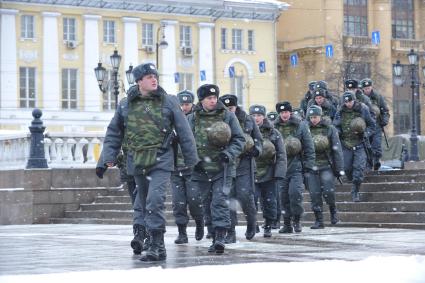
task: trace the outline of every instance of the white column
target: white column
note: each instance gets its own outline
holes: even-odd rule
[[[206,80],[202,82],[199,74],[199,85],[210,83],[214,83],[213,80],[214,69],[213,68],[213,50],[214,48],[212,38],[213,34],[212,34],[215,23],[198,23],[199,29],[199,51],[198,49],[199,57],[199,71],[205,71],[206,75]]]
[[[98,63],[100,58],[99,53],[99,33],[98,22],[101,18],[101,16],[95,15],[82,15],[85,21],[84,26],[84,96],[84,111],[101,111],[101,93],[98,87],[98,85],[94,70]]]
[[[125,72],[128,68],[131,63],[134,67],[139,64],[138,60],[138,56],[139,36],[138,32],[137,27],[140,22],[140,18],[123,17],[124,29],[124,67],[121,72],[122,76],[122,79],[125,83],[126,89],[128,89],[128,84]]]
[[[177,86],[174,80],[174,75],[177,69],[176,64],[176,37],[175,33],[177,21],[166,20],[161,21],[161,25],[164,25],[164,31],[165,39],[168,43],[168,47],[164,49],[158,51],[162,53],[161,55],[161,59],[159,66],[160,79],[160,83],[161,87],[165,89],[166,92],[172,94],[176,94],[177,90]]]
[[[0,109],[13,108],[17,108],[18,83],[17,57],[16,44],[17,40],[16,35],[16,15],[19,10],[5,9],[0,9],[1,22],[0,27],[1,27],[0,34]]]
[[[43,108],[50,110],[60,110],[60,105],[61,94],[60,77],[61,71],[59,68],[59,51],[58,26],[57,17],[61,15],[60,13],[52,12],[42,12],[43,20],[43,68],[39,74],[42,74],[42,87],[43,91],[42,95],[43,99]]]

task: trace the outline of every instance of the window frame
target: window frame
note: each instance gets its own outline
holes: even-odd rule
[[[104,20],[103,23],[103,42],[108,44],[112,44],[116,43],[116,22],[113,20]]]
[[[63,40],[66,41],[76,41],[77,39],[77,23],[76,18],[72,17],[64,17],[63,20]],[[73,25],[71,25],[70,25],[69,21],[73,21]],[[73,26],[73,31],[70,31],[70,27],[71,27]]]
[[[154,25],[155,24],[146,22],[147,23],[142,23],[142,46],[154,46],[155,42],[154,41]],[[146,27],[150,27],[150,31],[148,28]]]
[[[185,90],[193,91],[194,87],[194,74],[192,73],[181,73],[180,71],[179,76],[179,87],[178,85],[179,92]],[[189,83],[190,81],[190,85]]]
[[[243,30],[241,29],[232,29],[232,50],[243,50]],[[240,34],[237,34],[238,33]]]
[[[180,42],[180,47],[191,47],[192,45],[192,27],[188,25],[181,25],[180,28],[180,37],[179,44]]]
[[[391,3],[392,14],[391,15],[391,26],[392,38],[397,39],[409,39],[413,40],[416,38],[415,27],[415,12],[414,10],[415,6],[413,0],[402,0],[404,1],[396,0],[392,0]]]
[[[76,68],[63,68],[62,71],[62,76],[61,81],[62,85],[61,88],[62,92],[61,101],[61,109],[66,110],[77,110],[78,108],[78,69]],[[75,83],[75,88],[76,89],[72,88],[73,79],[74,79]],[[71,76],[75,73],[75,79]],[[66,76],[66,80],[64,82],[64,76]],[[75,91],[76,92],[72,93],[74,89]],[[63,84],[66,83],[66,85]]]
[[[368,0],[344,0],[344,14],[343,12],[344,18],[344,35],[351,36],[368,36]]]
[[[249,51],[255,51],[255,34],[254,30],[248,30],[247,32],[248,48]]]
[[[23,14],[25,15],[21,15],[21,38],[24,39],[35,39],[35,16],[33,15]],[[30,21],[28,20],[31,19]]]
[[[221,40],[221,49],[226,50],[227,48],[227,28],[221,28],[220,34]]]
[[[37,106],[37,98],[36,71],[36,67],[28,67],[22,66],[20,67],[19,68],[19,108],[33,108]],[[30,72],[31,70],[33,74],[32,83],[33,81],[32,89],[30,85],[31,81],[30,74],[31,76]],[[33,90],[34,96],[35,97],[31,98],[30,91]],[[24,77],[22,77],[22,71],[26,71]],[[25,84],[23,87],[22,83],[22,80],[24,80]],[[24,96],[22,96],[22,91],[24,91]],[[24,103],[25,105],[22,104]]]

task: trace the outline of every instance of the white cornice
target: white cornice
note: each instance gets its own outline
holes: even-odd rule
[[[59,17],[61,14],[62,13],[52,12],[43,12],[41,13],[43,17]]]
[[[205,27],[214,28],[215,26],[215,24],[213,23],[200,22],[199,24],[198,22],[198,26],[201,27]]]
[[[140,18],[130,17],[123,17],[122,20],[125,23],[137,23],[141,21],[141,19]]]
[[[99,15],[83,15],[83,18],[86,20],[100,20],[102,17]]]
[[[10,9],[0,9],[0,14],[9,15],[16,15],[19,11],[20,10]]]

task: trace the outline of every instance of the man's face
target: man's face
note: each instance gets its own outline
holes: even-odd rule
[[[208,96],[201,101],[201,103],[204,109],[208,111],[214,110],[216,108],[217,100],[217,96],[213,95],[209,95],[211,96]]]
[[[180,104],[182,111],[186,114],[187,114],[191,111],[193,104],[191,103],[184,103]]]
[[[325,100],[325,99],[324,97],[319,95],[320,96],[317,96],[314,98],[316,103],[317,103],[317,105],[321,106]]]
[[[370,94],[372,91],[372,86],[368,86],[363,88],[363,92],[367,95],[371,95]]]
[[[355,100],[351,100],[353,101],[344,102],[345,106],[350,109],[353,107]]]
[[[236,112],[237,107],[235,106],[229,106],[227,107],[229,110],[230,111],[234,113]]]
[[[285,122],[288,121],[290,119],[291,113],[290,111],[282,111],[281,113],[280,111],[280,115],[279,113],[281,119],[283,119],[281,120]]]
[[[313,115],[315,116],[309,116],[309,118],[310,120],[313,125],[317,125],[321,120],[321,116]]]
[[[252,114],[252,116],[254,119],[257,125],[257,126],[261,126],[262,125],[265,118],[265,116],[261,114]]]
[[[152,74],[148,74],[150,75],[145,75],[142,79],[137,82],[139,89],[142,93],[148,93],[157,90],[158,86],[158,81],[156,75]]]

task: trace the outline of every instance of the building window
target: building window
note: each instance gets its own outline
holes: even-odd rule
[[[344,34],[350,36],[368,36],[368,32],[367,9],[367,0],[344,0]]]
[[[188,90],[193,91],[193,74],[189,73],[179,73],[179,91]]]
[[[402,39],[415,39],[414,22],[414,0],[392,0],[392,37]]]
[[[106,73],[106,76],[104,80],[105,84],[103,86],[105,90],[106,88],[106,92],[104,92],[102,97],[103,99],[103,110],[115,110],[116,106],[115,105],[115,100],[113,84],[113,72],[114,71],[110,70]]]
[[[143,23],[142,26],[142,45],[145,46],[153,46],[154,42],[153,41],[153,24],[151,23]]]
[[[227,49],[227,29],[225,28],[221,28],[221,49]]]
[[[343,64],[345,64],[344,69],[344,81],[347,79],[355,79],[360,80],[367,77],[371,77],[371,64],[367,62],[357,62],[347,61]]]
[[[191,27],[189,26],[180,26],[180,46],[183,47],[190,47],[191,45],[191,40],[192,42],[191,35]]]
[[[77,69],[62,69],[62,109],[77,109]]]
[[[33,67],[20,67],[20,108],[34,108],[36,105],[36,98],[35,77],[35,68]]]
[[[105,20],[104,23],[103,28],[104,34],[103,41],[106,43],[115,43],[115,21],[107,20]]]
[[[242,50],[242,30],[240,29],[232,29],[232,49],[235,50]]]
[[[76,19],[74,18],[63,18],[63,40],[70,41],[75,41],[76,39]]]
[[[253,51],[255,47],[254,42],[255,38],[254,35],[254,31],[252,30],[248,30],[248,49],[249,51]]]
[[[244,105],[243,90],[243,76],[233,76],[235,77],[231,78],[231,93],[237,96],[238,100],[238,105]]]
[[[26,39],[31,39],[35,38],[34,35],[34,16],[30,15],[22,15],[21,18],[21,38]]]

